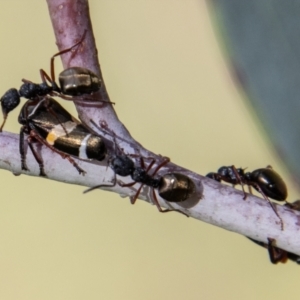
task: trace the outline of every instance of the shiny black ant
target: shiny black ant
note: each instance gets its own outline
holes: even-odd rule
[[[164,157],[162,162],[155,168],[151,175],[148,174],[155,162],[154,158],[147,168],[146,168],[143,157],[140,157],[140,167],[135,167],[129,171],[132,173],[126,175],[132,177],[133,182],[125,184],[118,182],[119,185],[123,187],[131,187],[137,183],[141,183],[141,184],[135,195],[131,198],[131,202],[133,205],[136,201],[141,190],[144,184],[152,188],[153,196],[153,200],[160,212],[167,212],[172,210],[162,210],[159,204],[155,192],[156,188],[160,197],[161,197],[169,202],[173,202],[175,203],[182,202],[188,199],[194,191],[194,185],[192,181],[186,176],[182,174],[178,173],[169,173],[165,174],[160,177],[154,177],[160,169],[170,161],[170,158]],[[115,172],[118,171],[116,167],[116,161],[119,161],[120,157],[116,155],[114,165],[110,165],[117,175],[121,175],[119,171],[119,173]]]
[[[86,68],[78,67],[71,67],[64,70],[59,74],[59,86],[55,81],[54,58],[71,51],[80,44],[81,44],[85,37],[86,32],[85,32],[79,42],[75,43],[74,45],[55,54],[51,57],[50,66],[51,77],[42,69],[40,69],[40,75],[43,83],[37,84],[25,79],[21,80],[24,81],[19,90],[12,88],[7,91],[0,99],[2,111],[4,119],[0,127],[0,131],[1,133],[5,124],[8,114],[19,105],[21,96],[31,101],[31,105],[35,106],[45,95],[58,96],[66,100],[77,101],[82,101],[86,102],[95,101],[94,99],[80,98],[81,95],[91,94],[99,91],[102,85],[101,79],[94,73]],[[112,102],[104,100],[98,101],[113,104]],[[79,98],[73,98],[77,96],[79,96]]]
[[[191,179],[185,175],[178,173],[169,173],[156,177],[157,172],[171,160],[164,156],[162,161],[154,170],[150,175],[149,173],[156,161],[154,158],[148,158],[152,160],[146,168],[145,159],[141,156],[139,156],[140,166],[136,166],[130,155],[125,155],[120,149],[114,151],[115,153],[119,152],[119,154],[114,154],[108,159],[110,168],[114,171],[114,178],[112,184],[103,184],[92,187],[86,190],[85,193],[98,188],[108,186],[106,187],[111,187],[117,184],[123,187],[131,187],[137,183],[141,184],[134,196],[130,197],[131,205],[135,203],[144,185],[148,186],[152,188],[153,201],[160,212],[178,211],[178,212],[182,213],[181,211],[168,209],[163,210],[158,202],[155,190],[156,188],[160,197],[167,201],[176,203],[185,201],[195,192],[195,186]],[[132,178],[133,182],[125,184],[118,181],[117,182],[116,175],[124,177],[129,176]],[[136,157],[136,155],[131,155],[132,157]],[[116,147],[116,142],[114,142],[114,143]]]
[[[255,240],[251,238],[248,238],[252,241],[258,245],[268,249],[269,256],[271,263],[276,264],[280,262],[285,263],[289,260],[296,262],[298,264],[300,264],[300,256],[290,252],[284,250],[277,247],[276,244],[276,240],[272,238],[268,238],[268,242],[266,243]],[[288,203],[284,204],[284,206],[295,210],[300,211],[300,200],[296,200],[296,201],[292,203]]]
[[[241,168],[237,168],[234,166],[223,166],[215,173],[212,172],[207,174],[206,177],[213,179],[219,182],[224,181],[231,184],[236,185],[241,185],[244,195],[244,201],[247,196],[247,194],[244,189],[244,185],[248,185],[250,193],[252,187],[262,194],[264,199],[268,201],[271,207],[277,216],[280,220],[282,229],[283,229],[283,222],[269,198],[279,201],[285,201],[287,197],[287,188],[285,183],[282,179],[279,174],[274,171],[270,166],[263,168],[257,169],[251,172],[246,172]]]
[[[20,132],[20,143],[19,148],[21,159],[21,166],[22,170],[29,170],[26,163],[25,138],[26,133],[28,145],[35,159],[38,163],[40,168],[40,176],[46,176],[42,158],[33,146],[33,142],[39,142],[58,154],[63,158],[68,160],[77,170],[80,174],[84,175],[85,171],[78,166],[71,155],[85,160],[95,160],[102,161],[106,158],[107,150],[106,146],[102,137],[93,134],[76,119],[57,102],[53,98],[46,96],[34,106],[30,105],[30,101],[27,101],[23,106],[19,115],[18,121],[22,125]]]

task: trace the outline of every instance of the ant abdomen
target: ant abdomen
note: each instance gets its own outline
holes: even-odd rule
[[[288,194],[286,184],[277,172],[270,168],[261,168],[245,174],[245,176],[248,180],[257,184],[267,197],[279,201],[285,201],[287,197]],[[254,188],[259,191],[256,187],[256,185],[253,185]]]
[[[71,67],[66,69],[59,74],[59,81],[62,94],[73,96],[78,96],[86,94],[91,94],[100,90],[102,83],[101,79],[97,75],[91,71],[85,68],[79,67]]]
[[[193,181],[188,177],[182,174],[178,173],[167,173],[169,174],[164,174],[160,179],[158,192],[161,197],[166,200],[170,202],[182,202],[188,199],[194,193],[195,189],[195,187]]]

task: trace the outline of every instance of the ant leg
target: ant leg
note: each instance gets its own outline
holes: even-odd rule
[[[153,198],[153,202],[160,212],[164,213],[166,212],[175,211],[185,215],[185,216],[190,217],[187,215],[183,212],[179,210],[175,209],[167,209],[163,210],[160,205],[157,199],[155,192],[155,191],[152,187]],[[130,200],[131,204],[135,204],[136,201],[139,195],[144,184],[141,184],[139,188],[134,196],[130,197]],[[137,182],[132,182],[132,183],[124,185],[120,185],[123,186],[131,186],[135,184]]]
[[[77,170],[79,173],[80,174],[84,175],[86,172],[82,169],[79,166],[71,157],[71,156],[65,153],[58,150],[49,144],[42,138],[33,130],[31,130],[30,135],[32,137],[36,139],[36,140],[50,149],[54,152],[60,155],[63,159],[67,159]]]
[[[22,126],[20,130],[19,150],[21,158],[21,169],[26,171],[30,171],[29,170],[26,163],[26,156],[24,147],[24,143],[25,139],[24,136],[24,132],[26,128],[25,126]],[[43,161],[40,155],[37,153],[32,144],[33,144],[34,140],[32,137],[28,136],[27,139],[28,145],[35,159],[39,165],[40,171],[39,177],[40,176],[46,176],[45,172],[44,171],[44,166]]]
[[[110,100],[100,100],[93,98],[89,98],[85,96],[68,96],[61,94],[56,95],[55,93],[50,93],[54,96],[57,96],[65,100],[70,101],[76,102],[84,104],[88,103],[91,104],[97,104],[97,101],[102,102],[109,103],[107,104],[115,105],[115,102],[111,102]]]
[[[3,112],[3,121],[0,127],[0,131],[1,133],[6,122],[8,116],[7,112],[5,115]]]
[[[278,262],[285,263],[287,263],[286,262],[288,258],[287,253],[286,251],[276,247],[276,240],[271,238],[268,238],[268,243],[267,247],[269,254],[270,260],[273,264],[277,264]]]
[[[160,169],[168,163],[170,162],[170,158],[166,157],[163,157],[164,160],[157,166],[151,175],[152,176],[154,176],[159,170]]]
[[[140,156],[139,159],[140,157],[140,164],[141,168],[145,169],[146,168],[145,163],[143,157]],[[146,171],[146,174],[149,169],[150,171],[150,169],[154,163],[155,162],[154,158],[149,165]]]
[[[159,212],[164,213],[168,212],[172,212],[172,211],[180,213],[186,216],[187,217],[188,217],[190,216],[181,211],[176,209],[162,209],[157,199],[156,194],[154,189],[152,187],[153,201],[153,202],[156,206],[159,211]]]
[[[136,201],[139,195],[141,190],[144,185],[145,184],[141,184],[139,188],[134,196],[130,196],[130,200],[131,204],[135,204]],[[130,187],[136,184],[138,182],[133,182],[125,184],[121,182],[118,182],[118,185],[122,187]]]
[[[47,81],[52,84],[53,82],[49,75],[42,69],[40,69],[40,75],[43,82],[43,83],[47,83]]]
[[[144,185],[145,184],[141,184],[135,195],[130,197],[130,201],[132,205],[135,204],[136,200],[137,200],[142,188]],[[137,182],[135,182],[131,185],[133,185]]]
[[[156,206],[160,212],[164,213],[166,212],[175,211],[180,213],[188,217],[190,217],[181,211],[176,209],[162,209],[158,201],[156,195],[155,190],[156,189],[152,188],[153,202]],[[167,157],[164,157],[164,159],[155,169],[151,175],[152,178],[158,171],[160,169],[170,161],[171,160]],[[141,185],[137,192],[133,198],[131,198],[131,203],[134,204],[139,195],[141,190],[143,186],[143,184],[141,184]],[[151,163],[148,166],[146,170],[147,174],[149,172],[156,160],[153,158]],[[143,157],[141,157],[141,167],[145,169],[145,165]]]
[[[42,69],[40,69],[40,76],[44,85],[47,85],[45,86],[49,87],[48,85],[49,82],[51,85],[52,89],[53,90],[48,93],[55,97],[57,92],[59,97],[59,95],[60,89],[55,81],[54,82],[47,73]],[[48,83],[47,82],[48,80]]]
[[[117,183],[116,178],[116,174],[114,174],[114,178],[112,183],[110,184],[102,184],[95,186],[89,188],[83,191],[83,194],[85,194],[96,189],[103,187],[114,187],[116,184]]]
[[[136,184],[138,182],[133,182],[126,184],[119,181],[117,182],[119,186],[124,187],[130,187]]]
[[[40,69],[40,76],[42,80],[43,83],[47,83],[47,81],[52,84],[52,80],[48,74],[42,69]],[[34,84],[35,83],[31,81],[23,78],[21,81],[24,83],[30,83]]]
[[[249,194],[253,194],[252,191],[252,189],[250,185],[248,185],[248,188]]]
[[[257,189],[266,201],[268,201],[272,209],[279,219],[281,224],[281,230],[285,229],[284,228],[283,220],[282,219],[279,215],[275,207],[268,197],[267,197],[263,191],[260,187],[260,186],[253,182],[249,183],[256,189]]]
[[[26,163],[26,157],[24,141],[25,141],[24,134],[25,129],[26,131],[26,126],[22,126],[20,130],[19,148],[19,151],[21,159],[21,169],[26,171],[30,171],[29,170]]]
[[[145,172],[148,173],[150,169],[151,169],[154,164],[156,160],[153,158],[151,158],[152,160],[150,164],[149,164],[147,168],[146,167],[144,160],[145,159],[141,156],[139,156],[140,160],[140,164],[141,168],[145,169]],[[133,157],[136,155],[131,155],[129,156]]]
[[[244,183],[240,175],[239,175],[237,170],[235,166],[233,164],[232,167],[231,167],[233,171],[235,176],[236,176],[238,183],[239,184],[241,185],[243,193],[244,193],[244,195],[243,199],[246,200],[247,196],[247,192],[246,194],[244,187]]]
[[[45,177],[46,175],[45,171],[44,170],[44,165],[42,157],[39,155],[33,146],[34,139],[30,136],[27,138],[28,146],[29,146],[32,153],[37,163],[39,164],[40,172],[39,176],[41,176]]]
[[[131,145],[133,145],[132,141],[117,135],[116,134],[113,130],[109,129],[107,123],[105,121],[101,122],[100,121],[100,125],[95,122],[94,120],[90,119],[89,121],[99,130],[103,133],[103,134],[108,135],[117,139],[122,142],[125,142]],[[96,131],[92,129],[96,134],[97,134],[97,131]],[[131,156],[132,154],[128,155]]]
[[[287,202],[283,205],[291,209],[295,210],[300,211],[300,200],[297,200],[291,203]]]
[[[87,32],[87,30],[85,30],[84,34],[82,36],[79,41],[72,46],[63,50],[60,51],[52,56],[50,62],[51,78],[52,82],[55,82],[54,62],[55,57],[60,56],[65,53],[72,51],[75,47],[82,43],[84,39]]]

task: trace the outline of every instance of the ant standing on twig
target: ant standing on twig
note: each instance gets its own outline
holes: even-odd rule
[[[219,182],[224,181],[231,184],[236,185],[241,185],[244,195],[244,201],[247,197],[247,193],[245,192],[244,185],[248,185],[250,193],[252,187],[257,190],[270,205],[272,209],[279,219],[281,224],[281,228],[283,231],[283,222],[276,209],[272,203],[269,198],[279,201],[285,201],[287,197],[287,188],[285,183],[282,179],[279,174],[274,171],[270,165],[265,168],[257,169],[251,172],[244,172],[244,169],[233,166],[223,166],[215,173],[212,172],[207,174],[206,177],[213,179]]]
[[[76,119],[70,114],[57,102],[49,96],[44,96],[34,107],[28,100],[23,106],[19,115],[18,121],[22,126],[20,130],[20,144],[19,148],[21,159],[21,166],[22,170],[29,170],[26,163],[25,138],[26,133],[28,145],[40,168],[40,176],[46,176],[42,158],[33,146],[34,141],[44,145],[70,162],[77,170],[80,174],[84,175],[85,171],[79,167],[71,155],[83,160],[95,160],[102,161],[106,158],[107,152],[106,146],[102,137],[93,134]]]
[[[122,149],[118,148],[114,137],[114,148],[115,146],[114,154],[110,156],[108,160],[110,168],[114,171],[114,178],[112,184],[101,184],[90,188],[85,191],[85,193],[101,187],[111,187],[117,185],[124,187],[131,187],[137,183],[140,183],[140,186],[136,192],[135,195],[130,197],[131,204],[135,203],[144,185],[149,186],[152,190],[152,196],[153,202],[160,212],[176,211],[182,213],[180,210],[167,209],[163,210],[158,201],[155,191],[156,189],[160,197],[167,201],[176,203],[185,201],[195,192],[195,186],[191,179],[185,175],[178,173],[168,173],[161,176],[157,176],[158,171],[168,163],[170,162],[170,158],[164,157],[162,160],[149,175],[150,171],[156,162],[155,158],[147,158],[137,155],[128,155],[124,154]],[[117,180],[116,175],[124,177],[129,176],[132,178],[133,182],[125,184]],[[139,166],[136,166],[131,157],[135,157],[139,158]],[[146,168],[145,159],[150,159],[151,161]],[[94,126],[98,126],[94,122]]]
[[[1,133],[5,124],[8,114],[19,105],[21,96],[27,99],[30,101],[30,105],[34,106],[47,95],[54,96],[58,96],[63,99],[71,101],[79,101],[96,103],[97,101],[111,104],[115,104],[109,101],[96,99],[90,99],[81,96],[92,94],[99,91],[102,85],[101,79],[94,73],[90,70],[80,67],[71,67],[64,70],[59,74],[59,86],[55,81],[54,58],[71,51],[81,44],[85,38],[86,30],[80,40],[72,46],[57,53],[52,56],[50,62],[50,76],[42,69],[40,69],[40,75],[43,83],[37,84],[25,79],[21,80],[24,81],[19,90],[12,88],[7,91],[0,99],[2,111],[4,119],[0,127],[0,131]]]

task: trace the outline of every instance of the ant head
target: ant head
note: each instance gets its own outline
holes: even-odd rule
[[[134,163],[128,156],[124,155],[116,155],[111,158],[109,163],[111,168],[113,169],[115,173],[121,176],[127,176],[132,174],[135,168]]]
[[[4,94],[0,100],[1,104],[2,111],[4,115],[8,115],[7,114],[18,106],[20,102],[20,96],[18,92],[15,88],[11,88],[13,89],[10,89]]]
[[[4,118],[3,122],[0,127],[0,132],[2,132],[2,130],[6,121],[9,112],[10,112],[16,108],[19,105],[20,101],[20,96],[17,90],[13,88],[11,89],[10,89],[4,94],[0,100],[1,104],[2,112]]]

